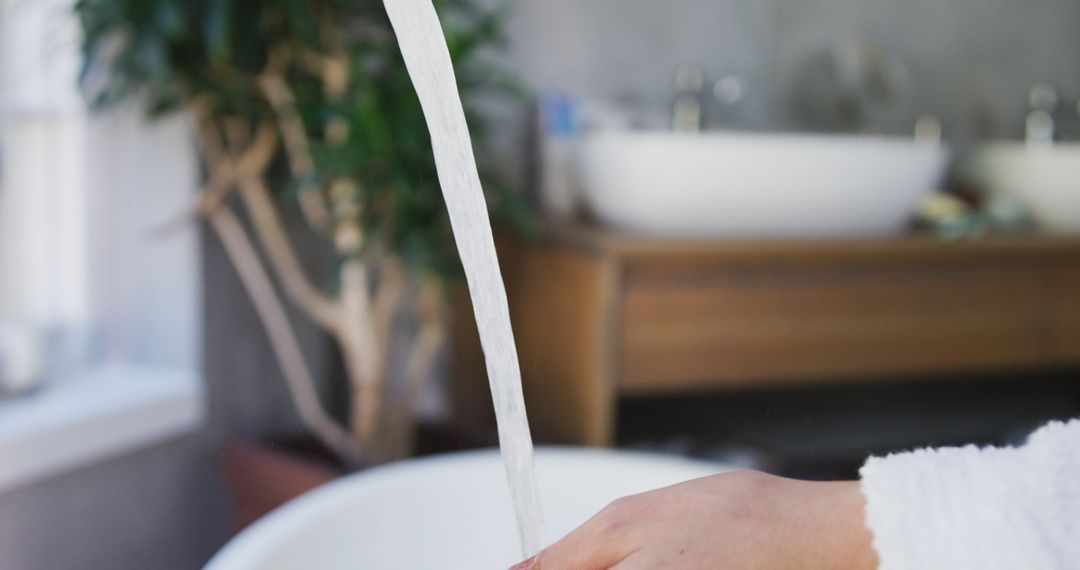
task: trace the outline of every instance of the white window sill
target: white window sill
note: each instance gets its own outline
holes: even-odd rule
[[[48,385],[38,393],[0,403],[0,494],[22,485],[170,439],[195,430],[201,425],[204,413],[202,385],[198,375],[190,371],[114,364],[93,369],[75,377]]]

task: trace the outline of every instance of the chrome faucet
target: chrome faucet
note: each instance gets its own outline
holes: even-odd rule
[[[715,82],[713,90],[714,97],[719,104],[725,107],[731,107],[740,103],[746,99],[749,91],[749,85],[746,78],[737,74],[732,74],[721,78]]]
[[[923,115],[916,120],[914,130],[914,137],[916,141],[927,143],[940,143],[942,140],[942,123],[938,118],[932,115]]]
[[[866,129],[871,121],[874,110],[895,106],[909,100],[912,90],[912,79],[908,68],[898,55],[882,48],[878,43],[864,38],[834,43],[830,56],[831,71],[834,84],[837,109],[842,120],[857,130]]]
[[[701,70],[693,66],[683,65],[677,71],[675,77],[676,96],[673,103],[672,118],[672,129],[681,132],[701,132],[703,124],[703,96],[704,76]]]
[[[1055,122],[1052,114],[1057,106],[1059,99],[1056,90],[1047,83],[1037,83],[1029,89],[1028,102],[1030,109],[1025,121],[1025,143],[1030,147],[1052,146],[1055,135]]]

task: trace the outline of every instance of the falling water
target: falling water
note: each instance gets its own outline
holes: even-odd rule
[[[519,366],[510,322],[507,302],[494,245],[487,209],[478,174],[469,133],[446,41],[431,0],[383,0],[394,29],[409,73],[423,108],[431,138],[438,175],[449,213],[454,235],[466,275],[484,352],[498,426],[500,447],[509,482],[524,556],[530,556],[541,550],[543,538],[542,519],[533,464],[533,451],[522,391]]]

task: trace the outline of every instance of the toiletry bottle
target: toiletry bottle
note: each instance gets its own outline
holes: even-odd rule
[[[702,94],[704,82],[704,76],[700,69],[685,64],[676,71],[675,80],[675,96],[672,108],[672,130],[679,132],[698,132],[702,130],[703,122],[703,115]]]
[[[545,217],[553,219],[570,219],[576,212],[579,204],[576,182],[573,173],[573,162],[578,130],[576,102],[569,96],[564,94],[547,94],[540,99],[539,118],[540,122],[539,169],[539,202]]]

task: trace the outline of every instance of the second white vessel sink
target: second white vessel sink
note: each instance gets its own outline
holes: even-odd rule
[[[762,238],[884,235],[902,231],[923,196],[936,188],[943,175],[949,153],[941,144],[904,138],[862,136],[728,133],[685,134],[666,132],[606,132],[587,136],[582,140],[578,166],[586,203],[601,221],[632,231],[683,237],[747,237]]]
[[[1012,197],[1022,202],[1043,229],[1057,233],[1080,233],[1080,143],[1061,143],[1044,147],[1030,147],[1021,142],[1010,142],[1003,141],[985,144],[976,151],[968,167],[968,174],[992,193]]]

